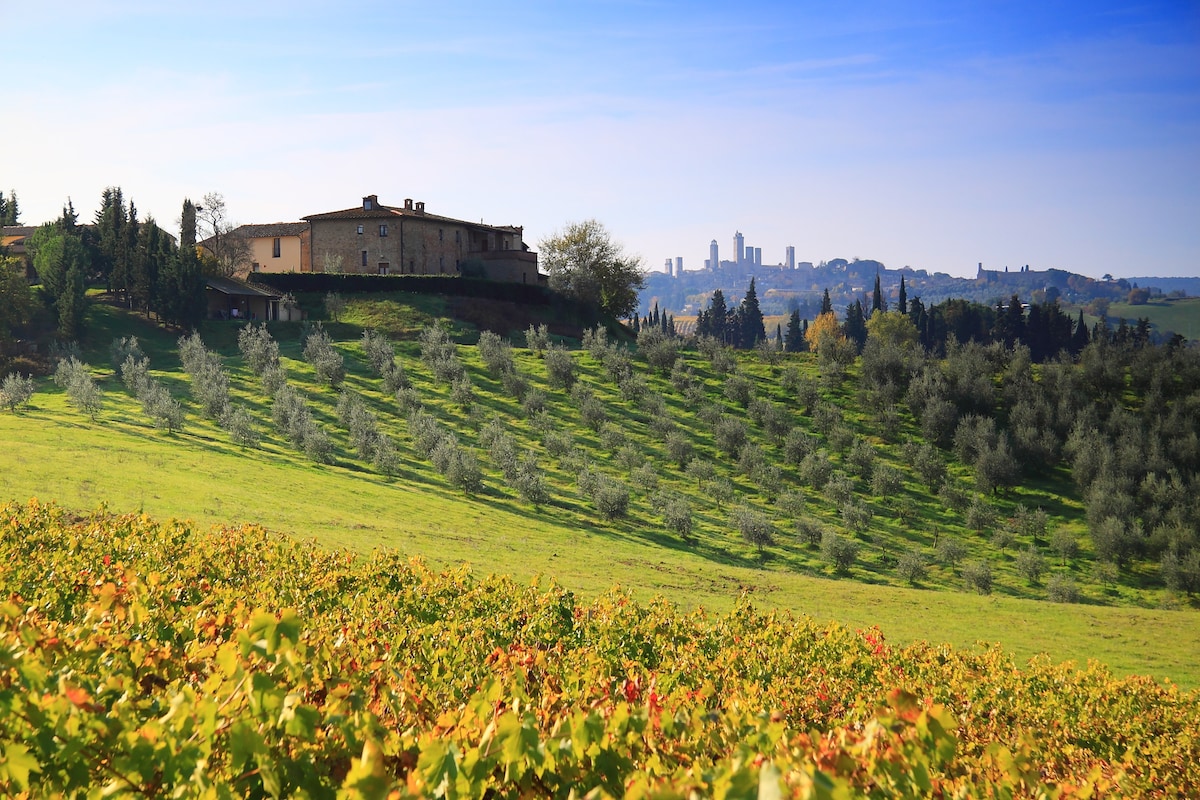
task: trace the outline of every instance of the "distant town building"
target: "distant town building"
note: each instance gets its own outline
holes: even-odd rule
[[[745,259],[744,236],[740,231],[736,231],[734,237],[734,249],[735,263],[740,266],[744,263]]]
[[[753,253],[753,257],[752,261],[755,266],[762,266],[762,251],[761,247],[752,247]]]
[[[796,270],[795,253],[795,247],[790,245],[785,247],[785,267],[789,270]]]
[[[673,275],[673,261],[670,257],[665,260],[665,267],[664,272],[668,275]]]
[[[716,239],[713,239],[710,244],[710,256],[708,262],[707,268],[713,270],[718,269],[720,264],[719,259],[718,243]]]
[[[683,265],[683,257],[677,256],[675,260],[675,266],[674,277],[681,277],[684,270]]]

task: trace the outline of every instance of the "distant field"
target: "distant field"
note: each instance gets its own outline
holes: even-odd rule
[[[629,519],[604,524],[574,486],[572,473],[544,460],[555,498],[539,510],[521,503],[489,469],[485,490],[473,498],[455,491],[407,446],[397,477],[387,480],[353,457],[332,409],[338,393],[315,382],[310,366],[299,360],[294,328],[277,327],[290,380],[303,388],[321,424],[337,437],[340,456],[334,466],[314,465],[271,431],[269,404],[239,364],[232,325],[206,331],[206,342],[225,351],[235,397],[258,418],[264,438],[259,450],[242,451],[189,403],[189,428],[173,437],[149,427],[138,405],[106,366],[106,347],[94,343],[86,353],[107,393],[106,406],[95,423],[68,406],[62,393],[46,380],[28,410],[0,414],[0,499],[40,498],[83,510],[105,503],[112,509],[191,519],[203,525],[246,522],[359,552],[391,547],[444,566],[468,561],[477,572],[551,578],[590,598],[619,583],[643,599],[659,594],[682,606],[729,610],[738,597],[858,627],[877,625],[895,642],[923,640],[961,646],[994,641],[1021,660],[1043,652],[1056,661],[1098,659],[1119,672],[1169,677],[1184,686],[1200,686],[1200,630],[1195,612],[1151,610],[1156,593],[1127,585],[1087,590],[1115,605],[1060,605],[1023,599],[1041,594],[1013,574],[1013,550],[993,559],[998,593],[984,597],[961,592],[953,571],[934,565],[922,589],[902,588],[884,565],[891,546],[928,546],[939,527],[946,536],[962,524],[914,489],[919,521],[910,529],[886,517],[881,505],[863,559],[849,577],[835,577],[813,551],[783,538],[762,557],[728,528],[727,516],[672,467],[658,469],[661,484],[688,495],[697,510],[695,542],[689,545],[662,529],[644,493],[635,493]],[[185,401],[189,384],[170,348],[171,337],[111,310],[99,309],[94,322],[98,342],[132,331],[143,337],[157,376]],[[351,369],[346,387],[361,393],[401,443],[404,427],[362,368],[354,315],[334,328]],[[420,365],[411,342],[400,346],[403,362],[431,408],[472,443],[477,434]],[[623,404],[582,352],[576,356],[585,376],[610,403],[610,412],[651,453],[660,446],[642,436],[645,420]],[[479,402],[500,415],[512,415],[512,403],[486,375],[471,346],[462,352],[476,381]],[[567,401],[555,400],[555,418],[582,446],[599,447]],[[540,360],[520,350],[518,364],[543,387]],[[810,512],[833,524],[837,514],[816,496],[808,500]],[[537,446],[524,418],[508,416],[510,431]],[[406,336],[429,319],[418,312],[393,334]],[[594,449],[596,464],[609,472],[619,470],[611,454]],[[764,381],[770,374],[765,365],[746,360],[744,368]],[[968,535],[963,542],[974,552],[987,553],[987,542]],[[685,421],[696,412],[671,402],[671,411]],[[1079,512],[1061,498],[1053,513]],[[1051,496],[1027,493],[1022,497],[1049,505]],[[712,445],[697,438],[696,446],[708,454]],[[1086,585],[1086,566],[1074,570]],[[869,422],[848,414],[853,425]]]
[[[1149,302],[1143,305],[1132,305],[1125,303],[1112,303],[1109,308],[1109,315],[1114,321],[1124,318],[1132,324],[1141,318],[1148,318],[1153,326],[1161,332],[1172,331],[1181,335],[1190,341],[1200,340],[1200,298],[1165,299]]]

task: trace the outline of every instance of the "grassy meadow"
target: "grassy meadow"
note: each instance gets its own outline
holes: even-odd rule
[[[795,509],[783,510],[719,451],[699,409],[660,375],[636,365],[648,389],[664,396],[667,412],[734,494],[722,503],[669,460],[640,403],[625,399],[586,350],[571,353],[581,380],[603,404],[609,421],[597,431],[583,424],[570,393],[550,386],[540,357],[515,347],[516,369],[547,397],[546,414],[536,425],[485,366],[473,345],[457,347],[475,392],[470,404],[457,403],[420,360],[416,332],[445,311],[435,300],[416,305],[395,297],[352,302],[341,322],[326,326],[347,363],[343,391],[358,393],[401,454],[398,471],[389,479],[358,458],[336,414],[337,390],[322,384],[301,357],[296,324],[272,326],[290,382],[303,393],[318,423],[335,442],[334,464],[311,463],[273,428],[270,401],[240,359],[232,322],[203,329],[205,344],[222,355],[234,400],[249,409],[262,440],[257,448],[240,449],[218,425],[201,417],[176,351],[174,335],[108,306],[94,306],[84,355],[105,392],[104,406],[94,421],[70,406],[64,393],[43,379],[29,407],[0,415],[0,500],[37,498],[81,510],[99,507],[193,520],[202,525],[246,522],[361,553],[384,547],[415,555],[439,567],[468,562],[477,573],[509,574],[520,580],[552,580],[588,598],[619,585],[644,599],[660,595],[682,607],[726,611],[744,594],[758,604],[858,627],[877,626],[893,642],[997,643],[1019,660],[1043,654],[1055,661],[1101,660],[1119,674],[1147,674],[1191,687],[1200,685],[1200,627],[1193,609],[1164,610],[1150,574],[1132,571],[1115,582],[1094,579],[1077,499],[1065,475],[1058,474],[993,501],[1000,519],[1021,505],[1046,509],[1052,525],[1078,531],[1082,554],[1064,566],[1052,559],[1049,569],[1070,575],[1081,587],[1083,603],[1046,603],[1044,580],[1032,584],[1016,572],[1015,558],[1024,541],[999,550],[920,483],[900,456],[901,442],[919,435],[909,418],[887,437],[878,436],[871,412],[856,405],[851,385],[821,390],[842,412],[842,425],[904,477],[894,497],[876,497],[862,480],[854,482],[854,500],[872,511],[870,528],[854,536],[861,554],[849,571],[838,573],[794,532]],[[480,456],[485,487],[470,497],[453,488],[411,446],[404,417],[367,366],[359,338],[364,327],[387,332],[425,408]],[[154,428],[107,362],[112,338],[137,334],[155,376],[188,408],[187,428],[173,435]],[[522,447],[535,453],[552,497],[538,508],[519,500],[478,445],[480,428],[495,417]],[[815,362],[803,355],[772,366],[749,354],[737,356],[737,368],[753,382],[755,395],[789,410],[798,426],[812,428],[779,384],[781,371],[792,366],[815,382]],[[629,514],[606,523],[574,483],[581,461],[631,487]],[[964,591],[959,568],[932,557],[939,537],[958,538],[969,558],[987,558],[996,577],[989,596]],[[784,466],[782,484],[807,519],[841,531],[840,511],[821,494],[799,485],[793,468]],[[683,354],[710,407],[742,419],[744,412],[721,393],[724,379],[700,353]],[[760,549],[742,539],[729,522],[731,508],[741,505],[771,517],[775,543]],[[685,498],[694,511],[690,542],[665,529],[652,501],[657,491]],[[895,574],[896,557],[910,550],[929,555],[927,574],[913,586]],[[572,454],[555,458],[544,447],[547,428],[572,440]],[[755,424],[748,424],[749,438],[772,456],[779,447]],[[950,461],[948,480],[966,494],[971,488],[966,471]],[[468,325],[452,328],[462,343],[476,338]],[[831,446],[832,459],[840,469],[844,457]],[[634,468],[634,450],[648,459]]]

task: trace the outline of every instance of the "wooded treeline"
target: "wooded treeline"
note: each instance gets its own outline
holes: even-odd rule
[[[82,224],[70,200],[57,220],[40,226],[26,243],[40,286],[36,294],[49,312],[61,340],[77,339],[81,332],[89,286],[102,285],[129,308],[155,315],[166,323],[185,328],[195,327],[204,316],[205,306],[202,259],[196,249],[196,207],[188,200],[184,200],[179,243],[150,217],[140,220],[132,198],[127,204],[120,187],[105,188],[93,224]],[[5,335],[29,321],[32,307],[27,286],[24,290],[8,277],[21,271],[14,258],[4,261],[4,299],[21,312],[7,315]],[[16,210],[14,195],[0,207],[0,211],[12,217]]]

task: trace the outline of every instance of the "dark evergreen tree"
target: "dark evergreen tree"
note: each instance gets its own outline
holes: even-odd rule
[[[873,292],[871,313],[873,314],[877,312],[886,311],[887,307],[882,295],[881,286],[881,278],[877,271],[875,278]]]
[[[905,280],[904,276],[902,274],[898,296],[898,310],[900,314],[908,315],[907,294]]]
[[[1013,294],[1006,309],[1002,303],[997,309],[996,322],[992,335],[995,340],[1003,342],[1007,347],[1011,347],[1020,342],[1024,342],[1026,337],[1025,317],[1019,295]]]
[[[784,350],[787,352],[799,352],[803,349],[803,333],[800,315],[798,308],[793,308],[790,315],[786,334],[784,340]]]
[[[633,316],[633,331],[635,334],[639,333],[641,329],[640,320],[640,316],[635,313]]]
[[[739,307],[741,319],[740,330],[742,342],[741,346],[745,348],[752,348],[759,342],[767,338],[762,314],[757,297],[755,278],[752,277],[746,293]]]
[[[10,190],[8,198],[0,190],[0,226],[14,226],[19,224],[19,212],[18,199],[15,190]]]
[[[825,288],[819,314],[821,315],[834,312],[828,288]]]
[[[844,334],[854,345],[857,352],[861,352],[867,338],[866,316],[860,298],[847,307],[844,324]]]
[[[1071,354],[1077,357],[1089,343],[1088,330],[1083,315],[1083,311],[1081,308],[1078,313],[1078,317],[1073,334],[1070,349]]]
[[[101,204],[96,216],[93,239],[94,267],[102,277],[108,290],[117,293],[127,300],[129,285],[128,262],[124,255],[125,236],[127,224],[127,217],[122,190],[118,187],[108,187],[103,190]]]
[[[189,249],[194,250],[196,243],[197,230],[196,215],[196,208],[190,199],[185,199],[183,205],[181,220],[180,250]]]
[[[708,311],[709,315],[708,325],[709,329],[708,334],[722,342],[728,342],[728,310],[723,293],[720,289],[716,289],[711,299]]]

